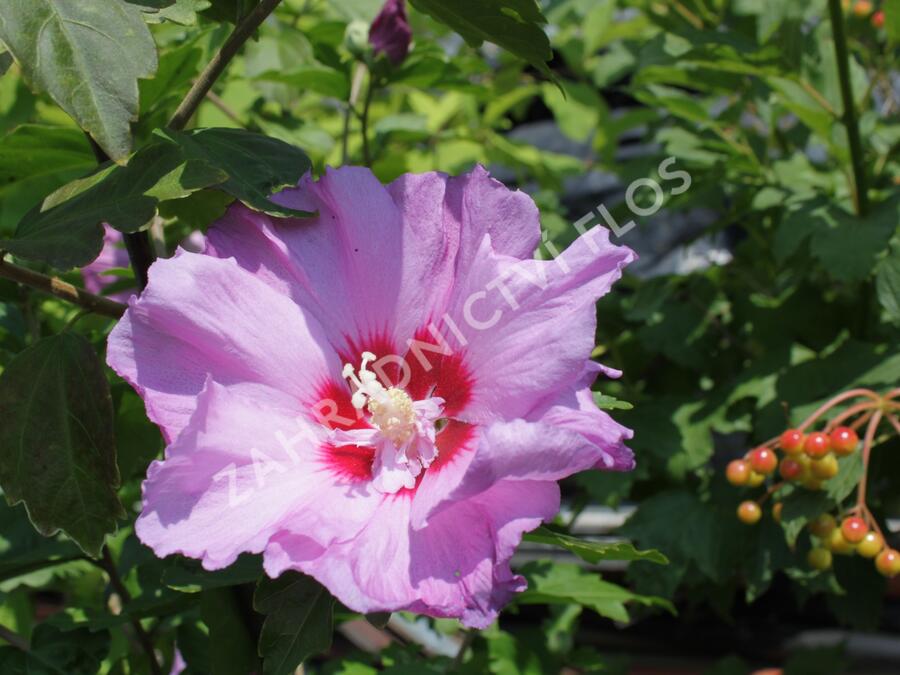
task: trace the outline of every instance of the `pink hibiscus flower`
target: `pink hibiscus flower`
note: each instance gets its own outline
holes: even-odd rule
[[[81,269],[85,287],[90,293],[101,294],[106,287],[117,281],[118,277],[111,275],[110,270],[121,268],[128,268],[130,264],[122,233],[104,223],[104,235],[103,246],[97,258],[89,264]],[[126,302],[134,293],[134,289],[127,289],[108,294],[110,298],[120,302]]]
[[[211,229],[202,255],[182,251],[151,266],[148,289],[130,307],[109,338],[108,362],[138,390],[169,443],[164,460],[152,463],[143,487],[143,510],[136,524],[137,535],[160,556],[178,553],[200,559],[207,569],[224,568],[244,552],[262,553],[270,577],[292,568],[314,576],[351,609],[363,612],[405,610],[460,619],[469,626],[485,627],[526,581],[510,571],[509,561],[523,533],[554,516],[560,507],[557,480],[588,468],[631,470],[634,458],[623,442],[632,434],[594,405],[589,387],[599,372],[618,374],[589,360],[595,337],[595,304],[635,256],[629,249],[609,244],[607,231],[598,227],[582,236],[555,260],[531,259],[540,238],[538,211],[528,195],[507,189],[480,168],[456,178],[436,173],[403,176],[384,187],[367,168],[344,167],[279,193],[275,201],[319,214],[310,220],[274,219],[235,204]]]

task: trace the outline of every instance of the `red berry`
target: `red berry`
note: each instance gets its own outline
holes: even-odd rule
[[[751,469],[749,463],[743,460],[733,460],[728,465],[726,469],[726,477],[729,483],[736,486],[746,485],[750,479]]]
[[[799,478],[803,472],[803,467],[799,462],[789,457],[787,457],[781,460],[779,468],[779,472],[782,478],[793,481]]]
[[[900,573],[900,553],[896,550],[887,548],[883,550],[875,559],[875,564],[878,572],[887,577],[893,577]]]
[[[841,524],[841,532],[844,539],[851,544],[856,544],[862,541],[868,531],[868,527],[863,519],[856,517],[848,517],[843,520]]]
[[[871,18],[871,22],[874,27],[878,29],[883,28],[885,21],[885,16],[883,10],[879,10],[873,14]]]
[[[755,472],[766,475],[771,474],[775,469],[778,463],[777,455],[771,450],[763,446],[752,451],[750,455],[750,464]]]
[[[806,455],[813,459],[819,459],[827,455],[830,450],[830,440],[827,434],[820,432],[813,432],[805,439],[804,448]]]
[[[761,510],[758,504],[754,501],[748,501],[741,502],[737,510],[738,518],[744,523],[750,525],[757,523],[761,517]]]
[[[851,454],[856,450],[859,440],[857,433],[851,428],[845,426],[841,426],[834,429],[830,435],[830,441],[831,447],[836,454],[844,456]]]
[[[779,446],[786,454],[793,455],[802,452],[804,441],[804,434],[798,430],[794,429],[788,429],[781,434],[779,441]]]

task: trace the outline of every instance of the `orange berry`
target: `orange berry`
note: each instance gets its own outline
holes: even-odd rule
[[[890,578],[900,574],[900,552],[894,549],[886,548],[878,554],[875,560],[876,568],[880,574]]]
[[[851,428],[844,426],[839,426],[832,431],[829,438],[832,450],[837,454],[843,456],[851,454],[856,450],[859,442],[859,438],[856,432]]]
[[[814,477],[821,480],[827,480],[836,476],[839,472],[839,465],[835,455],[827,455],[821,459],[811,461],[810,470]]]
[[[751,472],[750,464],[743,460],[733,460],[727,465],[726,472],[726,477],[729,483],[736,486],[742,486],[747,484],[750,478]]]
[[[881,552],[884,547],[884,540],[877,532],[871,531],[866,533],[863,538],[857,546],[857,552],[862,556],[866,558],[874,558]]]
[[[872,2],[868,0],[858,0],[853,6],[853,12],[856,16],[861,17],[866,17],[872,12],[873,8]]]
[[[760,519],[762,514],[760,507],[756,502],[747,500],[741,503],[737,509],[737,513],[739,520],[744,523],[750,525],[757,523]]]
[[[868,531],[868,527],[863,519],[856,517],[846,517],[841,524],[841,532],[845,540],[852,544],[857,544],[862,541]]]

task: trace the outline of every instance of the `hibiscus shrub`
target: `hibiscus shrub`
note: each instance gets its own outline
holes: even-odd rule
[[[783,659],[788,628],[773,636],[767,612],[803,625],[898,629],[882,612],[887,578],[900,572],[890,518],[899,516],[900,264],[897,57],[900,3],[789,2],[513,0],[8,0],[0,12],[0,358],[0,673],[258,673],[483,672],[623,672],[648,635],[672,655],[702,651],[728,674]],[[802,457],[800,441],[777,439],[812,418],[837,440]],[[839,650],[792,655],[788,672],[841,672]],[[846,542],[826,520],[850,515]],[[724,618],[741,628],[709,634]],[[634,649],[610,642],[624,631]]]

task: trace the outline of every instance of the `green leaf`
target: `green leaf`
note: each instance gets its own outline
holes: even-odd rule
[[[92,632],[85,628],[69,631],[60,630],[54,626],[44,623],[35,628],[28,653],[11,647],[0,647],[0,671],[6,675],[93,675],[101,671],[101,664],[109,652],[110,646],[110,636],[108,632]]]
[[[811,491],[791,485],[784,493],[784,497],[779,496],[784,505],[782,509],[781,522],[788,543],[792,545],[796,542],[798,536],[807,523],[822,513],[830,511],[834,503],[824,491]]]
[[[62,269],[85,265],[99,254],[102,244],[102,221],[123,232],[133,232],[147,224],[157,212],[160,203],[186,197],[199,190],[214,187],[236,197],[250,207],[272,215],[302,217],[310,213],[280,206],[268,199],[271,191],[297,182],[311,166],[305,153],[284,142],[258,134],[237,129],[210,128],[187,132],[159,131],[154,142],[140,149],[125,166],[110,166],[87,178],[75,181],[57,191],[45,200],[41,211],[33,210],[21,222],[14,239],[0,241],[0,247],[20,257],[43,261]]]
[[[627,621],[629,617],[626,607],[626,603],[635,602],[649,606],[659,606],[668,609],[674,613],[674,607],[667,601],[661,598],[638,595],[620,586],[603,580],[599,574],[585,570],[575,564],[555,564],[536,560],[523,566],[521,572],[528,580],[528,589],[516,597],[516,601],[521,604],[566,604],[575,603],[591,608],[599,614],[617,621]]]
[[[316,92],[323,95],[345,100],[349,94],[350,84],[345,74],[336,70],[316,65],[304,65],[285,72],[273,70],[267,71],[253,77],[253,81],[275,82],[288,85],[299,90]]]
[[[116,167],[66,186],[45,201],[45,211],[34,210],[25,216],[18,228],[14,239],[2,242],[1,246],[15,255],[25,258],[43,261],[61,269],[85,265],[98,255],[102,246],[102,221],[124,232],[136,232],[154,217],[159,202],[184,197],[193,191],[224,182],[229,177],[224,171],[201,161],[185,159],[179,147],[170,143],[156,142],[141,148],[124,167]]]
[[[478,47],[485,41],[492,42],[530,63],[549,77],[551,73],[547,64],[552,57],[549,39],[541,27],[546,21],[537,2],[533,0],[457,0],[451,3],[440,0],[411,0],[414,7],[459,33],[471,46]]]
[[[43,339],[14,358],[0,377],[0,481],[9,504],[23,502],[34,525],[42,534],[50,535],[62,529],[90,555],[99,555],[106,534],[116,530],[116,519],[126,515],[116,493],[119,483],[113,427],[113,411],[109,388],[100,360],[91,344],[75,333],[66,333]]]
[[[138,78],[150,77],[156,69],[157,60],[155,44],[138,8],[119,0],[7,0],[0,16],[0,37],[21,66],[23,73],[37,89],[47,93],[93,137],[109,156],[118,161],[126,157],[131,149],[130,122],[137,118],[138,106]]]
[[[145,13],[145,21],[155,24],[166,20],[183,25],[195,25],[197,21],[197,13],[209,8],[212,4],[210,0],[125,0],[128,2],[139,6]]]
[[[238,589],[223,587],[203,591],[201,595],[201,615],[209,630],[211,672],[220,675],[242,675],[258,672],[258,661],[253,642],[238,599]]]
[[[271,215],[283,217],[309,217],[311,213],[282,206],[269,199],[271,193],[283,187],[294,186],[311,167],[310,160],[302,150],[277,139],[239,129],[217,128],[207,128],[183,132],[159,131],[158,136],[179,144],[187,161],[193,160],[205,163],[227,174],[228,178],[219,188],[240,200],[249,207]]]
[[[175,557],[168,562],[162,574],[162,581],[165,585],[183,592],[191,592],[255,582],[259,579],[262,573],[262,566],[259,557],[247,554],[243,554],[235,562],[225,569],[213,571],[205,570],[198,562],[180,557]]]
[[[882,7],[885,17],[885,30],[890,38],[895,44],[900,42],[900,0],[884,0]]]
[[[654,550],[643,551],[635,549],[631,543],[622,541],[618,542],[596,542],[582,539],[554,531],[546,527],[540,527],[532,532],[524,535],[524,541],[547,544],[568,550],[589,563],[594,564],[603,560],[609,560],[632,561],[643,560],[660,564],[667,564],[668,560],[663,554]]]
[[[264,576],[258,584],[253,601],[255,610],[266,615],[259,641],[259,654],[264,658],[263,675],[291,675],[300,664],[311,655],[327,650],[331,646],[334,599],[326,589],[310,577],[290,570],[274,580]]]
[[[564,134],[575,141],[584,142],[596,131],[606,112],[604,102],[593,87],[580,83],[567,81],[563,85],[564,92],[550,83],[544,83],[542,90],[543,101],[551,110],[557,123]]]
[[[876,267],[876,287],[878,300],[884,309],[889,320],[896,323],[900,322],[900,242],[896,242],[891,248],[888,256],[881,260]]]
[[[599,392],[593,392],[594,402],[599,408],[609,410],[630,410],[634,407],[631,403],[621,400],[609,395],[602,394]]]
[[[71,180],[83,175],[94,167],[96,162],[84,134],[73,128],[56,127],[27,124],[19,126],[0,140],[0,236],[11,234],[16,225],[25,213],[39,203],[46,195]]]
[[[12,507],[0,499],[0,581],[26,574],[46,565],[48,561],[61,561],[80,558],[83,553],[71,542],[58,537],[52,538],[44,537],[37,533],[27,517],[23,509]]]

